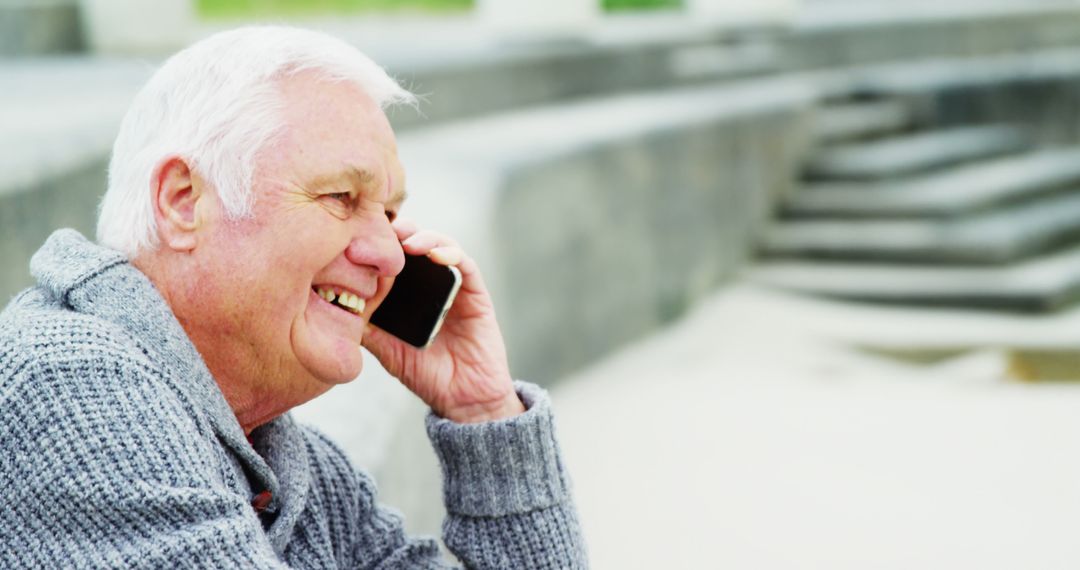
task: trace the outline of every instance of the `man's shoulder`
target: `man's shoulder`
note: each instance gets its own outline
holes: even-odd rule
[[[21,422],[66,422],[73,425],[90,422],[102,429],[115,425],[146,423],[146,410],[168,406],[174,413],[159,416],[159,421],[169,421],[187,413],[175,413],[183,407],[177,396],[168,387],[160,372],[141,349],[136,339],[120,326],[100,318],[72,311],[40,290],[30,289],[18,295],[0,316],[0,410],[0,425],[17,418]]]
[[[188,404],[168,384],[126,331],[117,325],[95,317],[67,310],[55,303],[28,303],[24,297],[32,292],[17,296],[18,307],[9,307],[0,318],[0,439],[8,440],[16,455],[25,457],[34,450],[48,450],[35,460],[43,471],[66,472],[75,461],[85,473],[107,473],[124,469],[150,473],[167,466],[173,473],[182,468],[192,468],[210,456],[213,441]],[[0,474],[20,471],[19,462],[0,460]],[[173,456],[189,457],[188,465],[181,466],[169,459]]]
[[[135,338],[122,327],[101,318],[72,311],[40,288],[31,288],[20,293],[0,314],[0,385],[30,366],[39,367],[81,362],[104,367],[146,367],[150,364]]]
[[[131,522],[141,532],[153,533],[155,525],[170,524],[170,517],[203,516],[210,508],[212,515],[224,509],[245,513],[245,500],[232,494],[228,476],[232,471],[215,435],[185,400],[167,384],[120,327],[97,318],[64,309],[61,304],[23,304],[0,317],[0,436],[4,452],[0,457],[0,496],[13,499],[8,509],[0,509],[0,525],[24,529],[23,538],[44,535],[79,541],[91,527],[108,533]],[[45,512],[51,520],[36,523]]]

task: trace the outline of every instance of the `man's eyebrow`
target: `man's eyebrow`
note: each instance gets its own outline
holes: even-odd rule
[[[408,197],[408,192],[404,189],[400,189],[392,194],[391,199],[388,203],[399,207],[405,202]]]
[[[361,193],[370,195],[374,191],[377,178],[372,171],[362,168],[353,166],[333,174],[320,175],[312,179],[309,184],[310,188],[317,189],[329,186],[336,186],[343,183],[348,184],[358,189]],[[407,193],[403,188],[395,191],[391,189],[392,193],[386,204],[402,204],[407,197]]]

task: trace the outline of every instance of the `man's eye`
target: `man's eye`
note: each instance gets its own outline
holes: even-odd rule
[[[329,212],[336,217],[344,219],[351,215],[356,206],[356,201],[350,192],[332,192],[318,195],[317,200]]]
[[[348,203],[351,201],[351,194],[347,192],[339,192],[333,193],[324,194],[326,197]]]

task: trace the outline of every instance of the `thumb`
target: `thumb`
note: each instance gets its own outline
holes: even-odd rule
[[[403,367],[404,352],[407,348],[404,342],[376,326],[369,323],[366,327],[360,344],[377,358],[387,372],[396,377],[400,377]]]

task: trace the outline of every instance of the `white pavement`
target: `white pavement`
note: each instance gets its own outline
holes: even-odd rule
[[[931,365],[903,363],[856,352],[820,333],[829,309],[741,284],[716,294],[684,320],[559,384],[553,391],[563,445],[595,568],[857,569],[1062,569],[1080,566],[1080,383],[1025,384],[1007,379],[1004,355],[989,349]],[[858,329],[858,311],[836,312]]]

